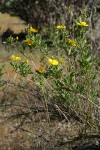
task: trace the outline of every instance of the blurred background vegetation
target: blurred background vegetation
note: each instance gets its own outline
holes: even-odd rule
[[[40,28],[43,26],[49,25],[52,23],[58,23],[58,22],[63,20],[64,22],[68,24],[68,23],[71,19],[68,15],[68,7],[72,5],[73,11],[72,17],[76,15],[77,15],[79,9],[81,8],[85,8],[88,12],[91,18],[92,19],[93,19],[93,15],[95,15],[97,11],[98,14],[100,10],[99,0],[83,0],[85,1],[79,0],[42,0],[44,1],[38,0],[1,0],[0,11],[4,13],[5,12],[7,12],[11,14],[11,15],[18,16],[28,24],[29,23],[35,26],[36,27]]]
[[[96,19],[96,17],[98,17],[100,10],[100,0],[83,0],[85,1],[79,0],[42,0],[44,1],[38,0],[1,0],[0,11],[4,13],[6,12],[12,15],[17,16],[18,16],[28,24],[30,23],[32,25],[37,28],[41,28],[44,26],[48,26],[52,24],[57,24],[62,22],[68,25],[72,18],[69,18],[68,11],[70,11],[69,7],[71,6],[73,11],[72,13],[72,17],[79,15],[79,9],[81,8],[86,9],[88,14],[91,20],[92,19]]]
[[[99,44],[100,33],[100,0],[83,0],[42,0],[44,1],[38,0],[1,0],[0,3],[0,12],[9,14],[12,16],[16,16],[20,18],[21,18],[21,20],[25,21],[25,25],[30,24],[35,28],[36,28],[41,31],[45,30],[45,28],[50,26],[53,25],[61,24],[61,23],[66,25],[68,29],[70,23],[72,22],[72,18],[75,18],[80,15],[80,11],[83,9],[85,9],[87,14],[89,26],[89,30],[87,34],[87,38],[88,36],[92,41],[93,46],[98,49],[97,52],[100,48],[100,42]],[[71,12],[71,16],[70,14]]]

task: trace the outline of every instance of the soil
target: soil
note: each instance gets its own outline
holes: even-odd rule
[[[0,13],[0,34],[1,34],[7,30],[7,29],[11,29],[11,30],[15,32],[13,33],[18,33],[24,31],[25,27],[26,27],[25,22],[21,20],[21,19],[17,17],[11,16],[9,14],[5,13],[4,14]]]
[[[35,117],[34,115],[34,121],[32,122],[28,121],[24,122],[24,125],[18,129],[18,123],[13,123],[13,121],[0,126],[1,131],[0,132],[0,150],[9,150],[7,149],[14,150],[99,150],[98,141],[94,137],[91,141],[91,137],[90,139],[85,139],[79,138],[79,133],[82,128],[82,124],[78,123],[75,123],[75,121],[66,122],[66,120],[61,120],[63,121],[54,120],[49,122],[44,118],[46,117],[45,114],[41,113],[37,113]],[[87,144],[82,144],[82,143],[86,143]],[[96,148],[97,149],[92,149],[92,148]]]

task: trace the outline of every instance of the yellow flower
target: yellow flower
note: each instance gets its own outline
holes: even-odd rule
[[[21,60],[21,58],[17,56],[16,55],[16,60]]]
[[[30,46],[34,43],[33,42],[32,40],[27,38],[28,39],[24,40],[25,43]]]
[[[76,24],[82,27],[83,25],[85,27],[90,26],[85,22],[79,22],[77,23]]]
[[[24,62],[28,63],[30,61],[28,59]]]
[[[30,27],[29,30],[30,32],[37,33],[39,31],[37,30],[32,27]]]
[[[12,58],[12,60],[17,61],[17,60],[21,60],[21,57],[13,55],[11,56]]]
[[[38,71],[41,73],[42,73],[46,70],[42,67],[41,67],[37,69],[39,70]]]
[[[62,63],[63,61],[63,59],[61,58],[59,58],[59,62]]]
[[[57,28],[58,29],[66,29],[66,26],[62,25],[58,25]]]
[[[16,56],[14,55],[11,56],[13,61],[14,60],[16,59]]]
[[[17,35],[16,40],[19,40],[19,37]]]
[[[76,41],[73,40],[69,38],[67,40],[69,44],[71,44],[73,46],[77,46],[77,45]]]
[[[54,59],[48,59],[48,62],[53,65],[58,65],[58,61]]]

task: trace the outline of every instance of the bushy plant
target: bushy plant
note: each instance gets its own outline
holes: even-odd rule
[[[63,24],[57,25],[47,29],[47,33],[50,44],[46,40],[42,38],[41,34],[39,34],[37,29],[35,29],[31,26],[28,26],[26,30],[26,38],[18,48],[18,43],[17,39],[13,39],[10,37],[8,41],[12,46],[17,48],[19,52],[25,56],[25,58],[21,58],[21,56],[12,54],[11,59],[11,64],[15,72],[19,74],[25,78],[31,77],[30,81],[33,83],[33,90],[35,85],[38,90],[37,96],[38,94],[42,98],[42,102],[44,103],[46,108],[47,114],[49,114],[49,105],[51,105],[53,110],[55,108],[64,118],[68,120],[72,118],[76,119],[85,125],[91,127],[91,129],[96,129],[97,132],[99,128],[99,124],[98,111],[100,106],[98,106],[98,100],[99,95],[98,80],[99,75],[98,64],[98,57],[92,54],[92,47],[85,37],[85,34],[89,26],[86,19],[86,14],[85,16],[82,10],[82,16],[73,20],[69,27],[68,27]],[[38,51],[41,57],[40,65],[38,68],[36,62],[35,64],[35,59],[33,60],[34,51]],[[34,112],[30,106],[30,100],[32,104],[35,101],[31,96],[30,99],[25,100],[27,107],[29,113]],[[20,102],[20,112],[24,104]],[[24,87],[26,92],[26,88],[23,85],[23,91],[24,93]],[[50,119],[50,115],[48,115],[49,119]]]

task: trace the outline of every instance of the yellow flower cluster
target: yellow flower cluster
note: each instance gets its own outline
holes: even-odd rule
[[[17,61],[21,61],[22,60],[21,57],[13,55],[11,56],[12,60]],[[26,61],[25,59],[25,63],[28,63],[29,62],[28,58]]]
[[[59,60],[55,59],[54,60],[54,56],[50,56],[52,57],[49,59],[48,58],[48,62],[53,65],[58,65],[58,64],[63,62],[63,60],[60,56],[60,58],[57,59]]]
[[[30,27],[29,30],[30,32],[37,33],[39,31],[37,30],[32,27]]]
[[[73,40],[69,38],[67,40],[69,44],[71,44],[73,46],[77,46],[77,45],[76,41]]]
[[[48,59],[48,62],[53,65],[58,65],[58,60],[54,59]]]
[[[30,46],[34,43],[33,42],[31,39],[27,38],[28,39],[24,40],[25,43]]]
[[[62,25],[58,25],[57,28],[58,29],[66,29],[66,26]]]
[[[12,60],[16,61],[20,61],[21,59],[21,57],[13,55],[11,56],[12,58]]]
[[[85,27],[90,26],[85,22],[80,22],[76,23],[77,25],[83,27],[81,26]]]

